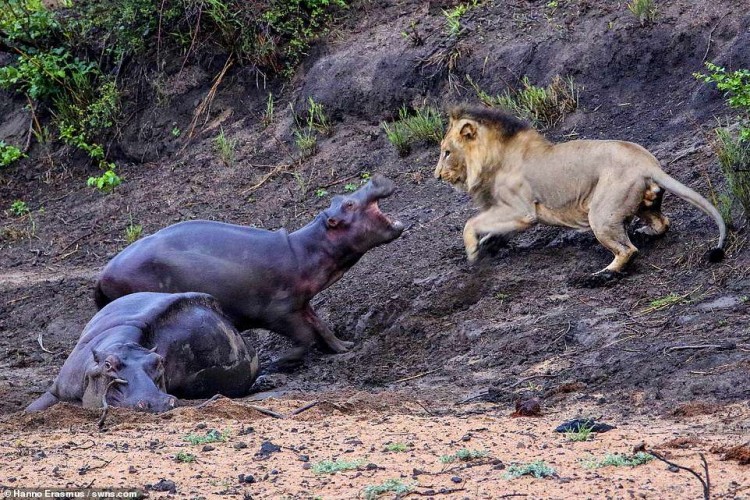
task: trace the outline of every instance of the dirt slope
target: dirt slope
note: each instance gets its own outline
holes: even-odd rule
[[[709,219],[669,194],[664,209],[673,222],[669,234],[658,240],[637,240],[641,254],[624,279],[607,288],[588,289],[575,286],[570,279],[602,268],[611,257],[590,235],[552,228],[534,228],[474,268],[465,262],[460,234],[464,221],[474,213],[470,199],[431,178],[438,151],[435,145],[417,145],[409,156],[400,159],[381,130],[379,121],[395,116],[400,105],[477,101],[465,74],[489,93],[499,93],[527,74],[532,82],[547,83],[555,74],[570,75],[582,86],[579,110],[547,134],[557,141],[572,138],[614,138],[636,141],[656,153],[669,173],[705,195],[722,184],[709,142],[716,115],[725,114],[720,95],[691,77],[707,59],[736,68],[750,66],[750,16],[733,1],[662,3],[657,23],[642,28],[620,3],[588,0],[549,7],[545,1],[490,2],[473,10],[463,21],[465,32],[457,41],[447,38],[440,9],[449,2],[357,2],[330,37],[315,47],[292,82],[272,81],[263,89],[249,73],[238,70],[224,80],[203,131],[187,145],[170,133],[173,127],[188,130],[196,102],[208,91],[216,68],[192,66],[170,77],[174,94],[168,107],[142,106],[125,127],[119,147],[121,171],[126,181],[113,195],[103,196],[82,185],[94,168],[78,157],[36,146],[30,158],[0,174],[0,208],[19,198],[28,202],[33,214],[34,236],[16,239],[31,223],[2,212],[0,226],[10,230],[0,242],[0,413],[16,412],[46,388],[95,309],[90,295],[95,273],[125,245],[124,230],[132,221],[143,225],[144,235],[181,219],[214,219],[273,229],[302,227],[330,201],[313,193],[322,186],[334,195],[363,172],[381,172],[397,181],[400,190],[382,206],[409,225],[400,240],[372,251],[339,282],[316,298],[316,307],[340,337],[356,341],[357,347],[345,355],[311,354],[306,367],[290,375],[278,390],[310,394],[349,389],[378,393],[399,390],[403,398],[417,397],[445,403],[489,399],[507,410],[518,396],[541,395],[549,406],[577,397],[614,410],[623,418],[633,414],[657,415],[694,401],[715,405],[749,400],[750,367],[747,298],[750,294],[750,266],[744,233],[731,236],[726,261],[710,266],[701,258],[718,234]],[[295,153],[291,107],[301,111],[309,96],[322,103],[335,121],[332,136],[319,139],[319,152],[291,170],[283,168]],[[217,159],[210,144],[220,125],[238,144],[235,164],[226,166]],[[16,142],[23,141],[23,103],[2,94],[0,105],[16,126],[0,129]],[[267,360],[283,346],[277,335],[251,331]],[[279,98],[275,120],[265,129],[259,120],[269,90]],[[401,33],[414,21],[425,44],[414,47]],[[649,303],[672,294],[680,299],[657,311]],[[255,188],[274,169],[277,173]]]

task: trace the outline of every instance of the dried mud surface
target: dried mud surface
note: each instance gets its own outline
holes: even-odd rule
[[[364,497],[367,488],[395,479],[413,489],[411,495],[466,498],[498,498],[508,495],[542,498],[699,498],[702,491],[700,482],[686,471],[668,471],[668,464],[655,460],[639,466],[586,467],[587,462],[614,453],[631,456],[634,448],[643,445],[679,465],[703,473],[699,455],[706,456],[710,474],[712,498],[746,498],[750,491],[745,468],[735,460],[727,460],[726,444],[747,436],[750,413],[745,405],[731,405],[707,415],[676,419],[622,418],[613,413],[574,403],[533,418],[514,418],[487,403],[449,411],[399,393],[374,395],[351,392],[333,395],[322,394],[315,407],[281,420],[259,413],[244,401],[217,400],[202,408],[181,408],[160,416],[140,414],[118,409],[110,412],[104,431],[96,429],[96,411],[61,405],[40,415],[20,417],[25,430],[18,432],[16,419],[0,421],[0,431],[13,430],[15,441],[0,440],[0,455],[3,461],[0,483],[9,487],[46,487],[57,486],[137,489],[158,497],[168,493],[153,491],[154,485],[171,481],[177,496],[186,498],[241,495],[256,498],[320,498],[343,499]],[[562,420],[594,411],[617,428],[582,442],[573,442],[564,434],[551,432]],[[506,475],[511,466],[541,459],[555,470],[555,475],[544,479],[524,476],[510,480]],[[290,399],[255,402],[284,416],[310,405],[311,401]],[[208,445],[185,442],[187,435],[202,436],[214,429],[225,435],[225,440]],[[332,473],[317,472],[316,466],[328,460],[353,463],[354,469]],[[444,458],[463,449],[481,452],[481,458],[445,463]],[[193,462],[178,462],[179,453],[193,455]],[[403,445],[398,451],[389,451],[389,446]]]
[[[720,94],[691,77],[708,59],[733,68],[750,66],[750,16],[729,0],[710,3],[677,1],[661,7],[658,23],[641,28],[623,6],[591,0],[549,9],[545,1],[499,2],[478,8],[464,20],[468,32],[456,41],[446,38],[440,9],[450,2],[363,2],[342,19],[333,36],[317,44],[292,82],[273,82],[264,90],[244,71],[228,74],[212,106],[210,120],[189,144],[169,133],[175,126],[188,131],[196,101],[205,95],[217,70],[211,66],[188,65],[185,74],[170,74],[175,88],[167,107],[137,103],[116,147],[125,184],[106,197],[83,186],[94,169],[81,157],[35,145],[28,160],[0,174],[0,409],[4,434],[1,485],[15,477],[41,485],[47,478],[102,485],[131,480],[140,485],[173,476],[180,493],[244,491],[235,478],[241,472],[268,478],[248,488],[260,496],[289,494],[349,498],[365,485],[403,474],[411,481],[412,468],[439,471],[438,456],[457,446],[461,436],[477,428],[472,446],[483,446],[504,463],[541,457],[559,461],[561,479],[504,481],[491,464],[460,469],[458,486],[446,474],[418,476],[419,489],[464,488],[454,494],[467,497],[515,492],[560,498],[570,487],[593,496],[681,498],[700,495],[694,478],[664,471],[662,464],[594,472],[574,468],[580,452],[627,451],[653,428],[653,446],[681,436],[697,436],[699,451],[747,443],[747,402],[750,397],[749,260],[745,233],[731,234],[725,262],[709,266],[702,257],[717,235],[711,221],[686,203],[667,194],[664,207],[673,224],[663,239],[633,239],[641,252],[623,279],[601,288],[581,288],[575,279],[606,266],[611,256],[589,235],[544,226],[520,235],[475,266],[466,264],[461,243],[462,224],[475,212],[468,197],[431,178],[439,148],[417,144],[409,156],[399,158],[378,125],[405,104],[476,101],[465,74],[493,95],[525,75],[542,84],[557,74],[570,75],[582,86],[579,110],[547,134],[553,139],[612,138],[636,141],[654,152],[669,173],[704,195],[723,184],[709,138],[717,116],[726,114]],[[357,342],[353,351],[336,356],[313,351],[303,368],[280,380],[273,404],[291,409],[302,400],[325,398],[340,406],[350,391],[375,404],[363,414],[314,409],[290,421],[261,417],[239,406],[224,414],[209,408],[162,418],[113,411],[109,432],[95,431],[96,414],[63,406],[33,418],[16,413],[46,389],[95,310],[91,290],[98,270],[125,245],[125,228],[134,220],[146,235],[174,222],[196,218],[291,230],[301,227],[330,202],[313,194],[321,187],[336,195],[365,172],[380,172],[396,180],[399,191],[381,206],[408,225],[401,239],[369,252],[343,279],[317,297],[314,306],[340,337]],[[571,444],[551,434],[552,420],[507,419],[517,398],[540,397],[556,422],[578,407],[627,425],[590,443]],[[169,459],[195,422],[212,420],[210,425],[237,433],[244,424],[257,430],[239,452],[225,442],[193,464],[177,464]],[[324,104],[334,119],[333,134],[320,138],[316,155],[296,164],[291,107],[301,110],[309,96]],[[352,452],[386,468],[319,478],[297,464],[292,447],[309,446],[311,461],[345,453],[349,436],[363,442]],[[707,454],[718,489],[727,498],[747,496],[747,467],[718,461],[719,453]],[[4,139],[21,143],[25,138],[24,103],[0,93]],[[220,126],[238,143],[233,165],[220,162],[210,145]],[[392,425],[420,448],[398,457],[380,452]],[[283,448],[258,469],[234,460],[253,456],[263,435]],[[266,361],[285,346],[275,334],[247,331]],[[260,119],[269,89],[278,97],[276,117],[265,129]],[[5,210],[15,198],[28,201],[33,220],[15,217]],[[415,19],[426,44],[414,48],[400,35]],[[114,461],[79,478],[76,471],[95,456]],[[91,436],[97,453],[65,448],[67,440],[79,443]],[[696,452],[676,449],[674,456],[697,467]],[[731,431],[709,425],[717,411]],[[430,416],[415,401],[445,410]],[[24,451],[40,449],[49,457],[38,461]],[[127,455],[107,443],[132,443]],[[675,299],[660,309],[651,303],[666,296]],[[51,476],[55,460],[72,462]],[[449,71],[446,56],[457,53],[456,65]],[[482,409],[478,416],[466,411],[466,403]],[[135,477],[122,472],[136,462]],[[533,446],[535,432],[546,437]]]

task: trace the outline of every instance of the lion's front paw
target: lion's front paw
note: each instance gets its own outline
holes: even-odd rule
[[[478,258],[478,250],[475,246],[473,249],[466,248],[467,259],[469,263],[473,264],[477,262]]]

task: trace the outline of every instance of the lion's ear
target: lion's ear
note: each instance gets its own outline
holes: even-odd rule
[[[466,122],[460,129],[460,136],[466,140],[473,140],[476,136],[477,132],[477,128],[475,124],[471,122]]]

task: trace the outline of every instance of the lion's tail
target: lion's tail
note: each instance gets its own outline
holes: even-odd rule
[[[719,241],[717,247],[710,250],[707,255],[710,262],[720,262],[724,257],[724,248],[726,237],[726,226],[722,217],[718,210],[706,199],[698,193],[667,174],[660,170],[653,173],[652,178],[658,185],[694,205],[714,220],[719,230]]]

